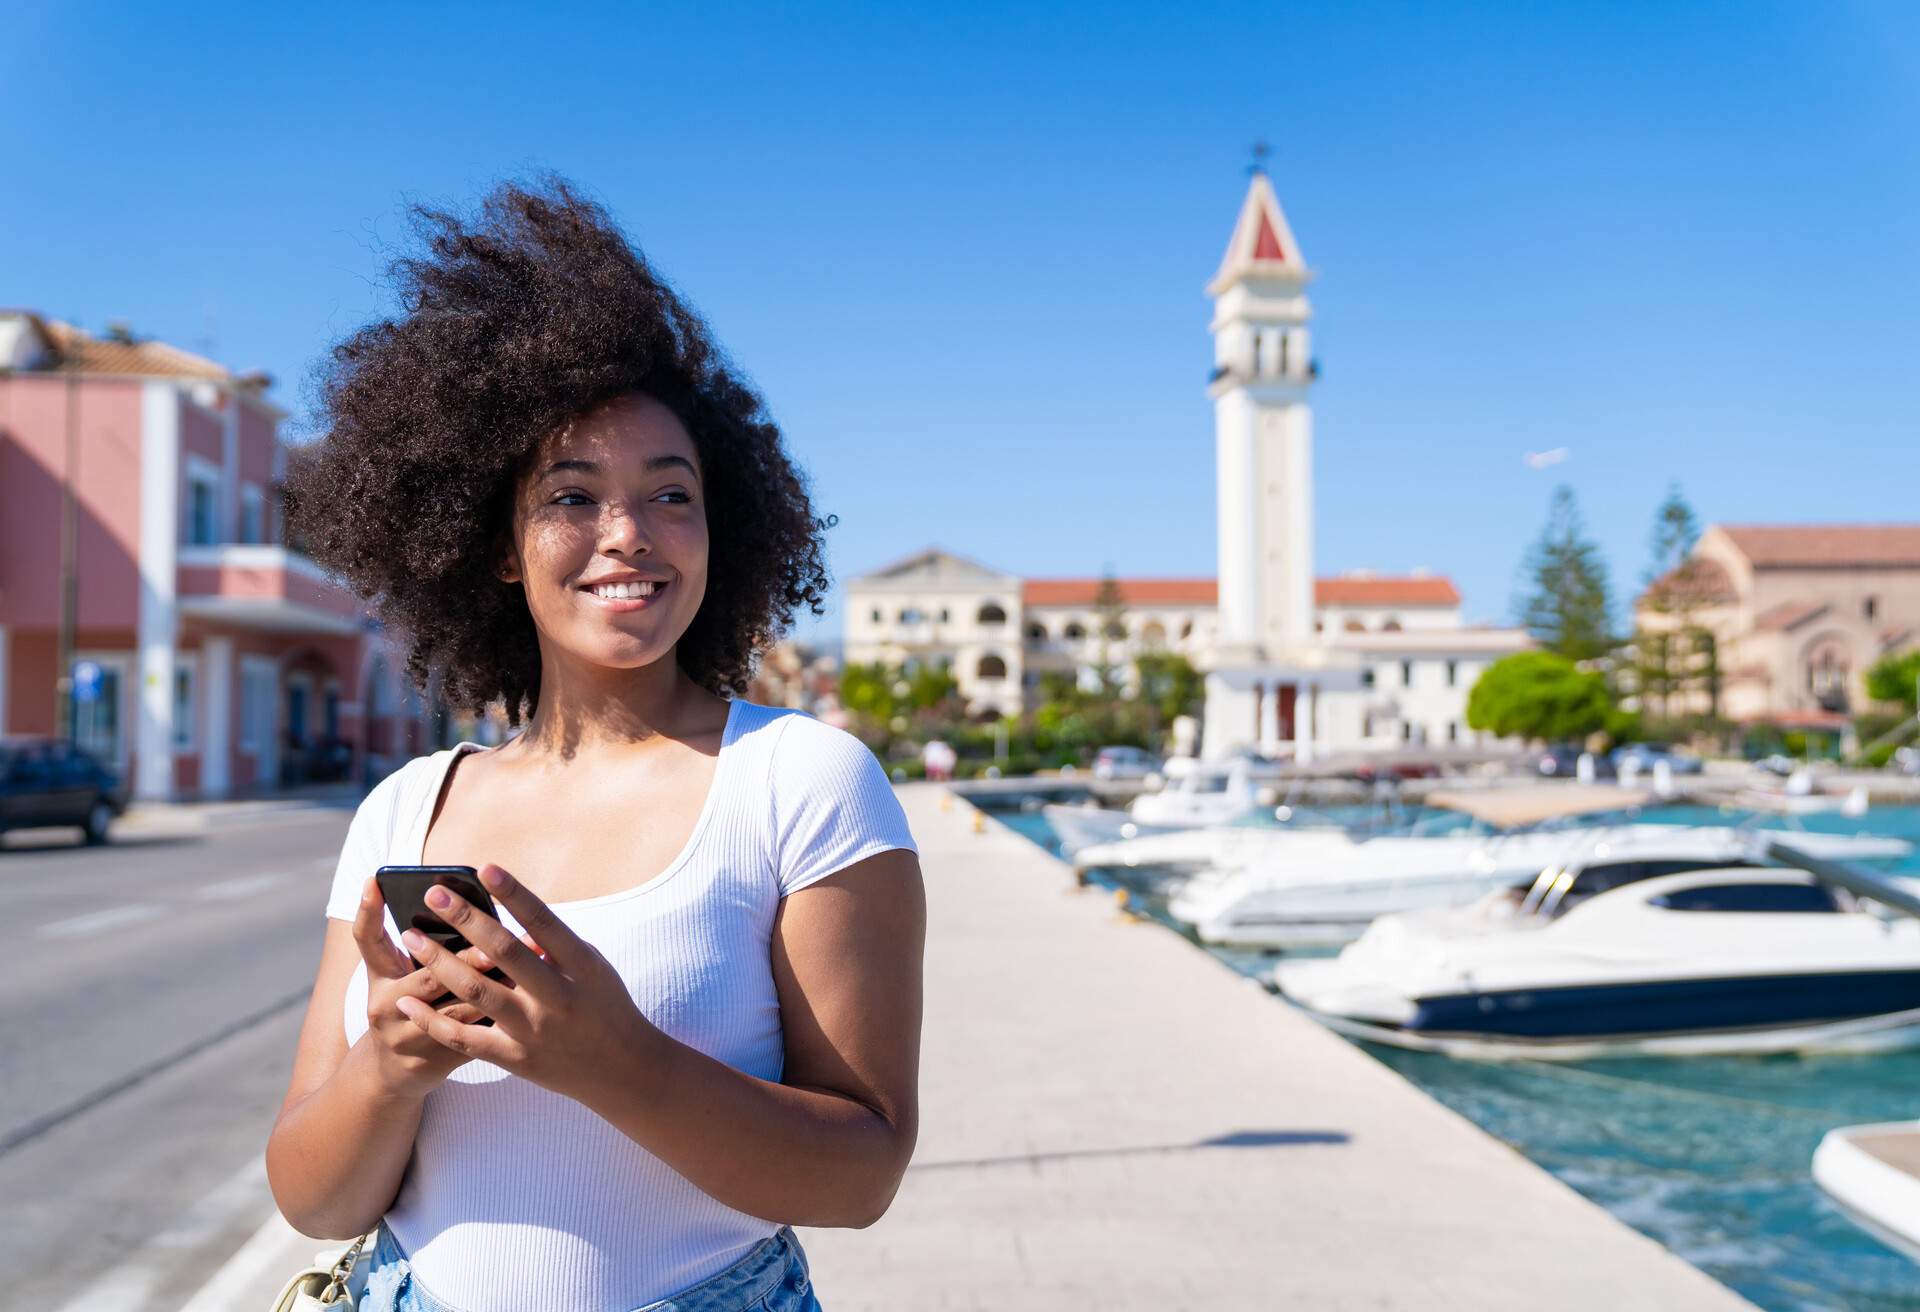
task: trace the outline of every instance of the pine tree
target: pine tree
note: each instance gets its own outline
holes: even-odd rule
[[[1122,693],[1122,665],[1113,655],[1112,645],[1126,639],[1125,613],[1117,580],[1108,568],[1097,587],[1094,601],[1096,630],[1098,634],[1095,667],[1101,699],[1108,701],[1116,700]]]
[[[1577,661],[1597,657],[1614,648],[1611,599],[1606,567],[1596,544],[1587,539],[1572,488],[1563,484],[1555,489],[1547,522],[1524,562],[1525,590],[1515,603],[1520,622],[1543,648]]]
[[[1646,580],[1648,584],[1686,564],[1701,533],[1698,520],[1677,483],[1671,483],[1665,499],[1657,509],[1650,541],[1651,558]]]

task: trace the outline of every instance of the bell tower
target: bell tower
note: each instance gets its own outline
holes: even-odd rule
[[[1214,300],[1215,365],[1208,389],[1216,411],[1219,657],[1231,662],[1284,660],[1313,644],[1312,426],[1309,393],[1317,371],[1312,359],[1308,325],[1312,313],[1304,288],[1312,276],[1263,168],[1257,163],[1223,260],[1206,291]]]

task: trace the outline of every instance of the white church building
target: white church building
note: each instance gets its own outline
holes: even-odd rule
[[[1314,572],[1311,390],[1317,373],[1310,346],[1309,269],[1264,172],[1256,170],[1219,271],[1206,289],[1214,301],[1215,367],[1208,387],[1216,412],[1218,579],[1118,578],[1119,620],[1103,627],[1096,606],[1099,579],[1036,579],[1005,573],[935,546],[845,582],[844,661],[948,665],[972,710],[1013,716],[1035,704],[1044,669],[1077,669],[1083,678],[1101,660],[1125,667],[1142,650],[1178,650],[1206,675],[1200,755],[1217,759],[1247,745],[1305,761],[1327,752],[1414,744],[1477,743],[1465,722],[1467,693],[1486,664],[1529,645],[1523,630],[1463,625],[1460,595],[1447,578],[1424,572],[1391,577],[1360,571],[1319,579]]]

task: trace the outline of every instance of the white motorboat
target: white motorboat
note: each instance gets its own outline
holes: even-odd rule
[[[1675,873],[1670,862],[1608,850],[1578,865],[1546,869],[1530,886],[1499,890],[1467,906],[1383,916],[1334,959],[1280,963],[1273,979],[1289,998],[1344,1032],[1379,1042],[1464,1056],[1574,1059],[1613,1054],[1759,1053],[1813,1049],[1866,1050],[1920,1044],[1920,921],[1887,908],[1919,904],[1906,881],[1864,879],[1886,899],[1876,903],[1801,870],[1772,867],[1752,836],[1746,858]],[[1825,860],[1883,852],[1889,840],[1796,833],[1794,847]]]
[[[1513,789],[1434,793],[1427,804],[1467,813],[1491,830],[1430,837],[1389,835],[1340,847],[1276,849],[1242,869],[1193,876],[1168,903],[1169,914],[1192,925],[1202,941],[1244,947],[1287,949],[1338,946],[1356,939],[1376,917],[1404,911],[1460,905],[1490,891],[1529,882],[1544,869],[1603,858],[1614,862],[1659,863],[1663,874],[1739,861],[1751,847],[1747,831],[1731,827],[1690,827],[1623,822],[1595,825],[1596,817],[1627,814],[1650,801],[1651,793],[1608,785],[1549,785]],[[1912,850],[1903,841],[1801,834],[1819,854],[1857,860],[1895,860]]]
[[[1855,1222],[1884,1243],[1920,1263],[1920,1120],[1840,1127],[1826,1133],[1811,1159],[1814,1182]]]
[[[1113,840],[1076,845],[1069,855],[1075,868],[1150,869],[1168,875],[1190,875],[1200,871],[1235,871],[1275,856],[1296,857],[1305,851],[1338,852],[1387,832],[1417,837],[1434,824],[1431,820],[1412,821],[1390,792],[1379,799],[1376,814],[1361,822],[1328,822],[1309,808],[1293,805],[1291,795],[1275,808],[1275,822],[1266,823],[1264,810],[1231,824],[1178,829],[1164,832],[1125,835]]]
[[[1202,941],[1241,947],[1288,948],[1336,946],[1354,939],[1375,917],[1393,911],[1463,902],[1485,891],[1529,879],[1547,864],[1570,858],[1590,833],[1565,827],[1579,817],[1630,810],[1645,803],[1651,794],[1607,785],[1564,785],[1435,793],[1426,804],[1466,814],[1480,827],[1441,835],[1389,834],[1358,841],[1267,847],[1241,865],[1221,863],[1190,878],[1168,904],[1169,915],[1191,924]]]
[[[1249,821],[1264,810],[1260,787],[1244,760],[1226,765],[1190,770],[1167,788],[1138,796],[1126,811],[1095,806],[1049,805],[1041,809],[1065,852],[1070,856],[1082,847],[1142,836]]]

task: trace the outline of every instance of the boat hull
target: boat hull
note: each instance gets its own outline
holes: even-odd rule
[[[1315,1009],[1310,998],[1293,999],[1329,1026],[1359,1038],[1402,1047],[1478,1057],[1524,1057],[1572,1060],[1601,1055],[1653,1055],[1746,1054],[1814,1050],[1876,1051],[1920,1045],[1920,969],[1674,980],[1478,992],[1413,999],[1411,1015],[1403,1022]]]

